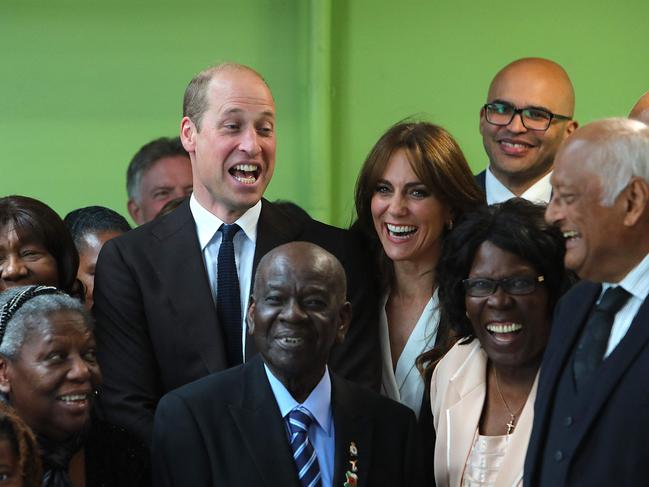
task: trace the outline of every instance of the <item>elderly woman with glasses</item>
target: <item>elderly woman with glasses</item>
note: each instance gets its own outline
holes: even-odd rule
[[[521,485],[524,460],[531,429],[538,371],[549,335],[554,305],[572,281],[563,264],[564,244],[560,232],[544,222],[544,208],[521,199],[515,199],[469,213],[445,241],[437,270],[442,322],[447,322],[459,340],[438,363],[433,372],[431,384],[431,403],[436,434],[435,457],[436,486],[505,486]]]

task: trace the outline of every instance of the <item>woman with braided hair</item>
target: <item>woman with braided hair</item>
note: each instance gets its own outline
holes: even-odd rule
[[[39,487],[41,483],[41,463],[35,438],[32,432],[8,405],[0,403],[0,487]]]
[[[93,413],[95,397],[101,382],[101,373],[96,359],[92,320],[81,302],[50,286],[22,286],[0,293],[0,393],[37,436],[44,469],[42,487],[148,486],[150,476],[147,450],[123,430],[98,420]]]

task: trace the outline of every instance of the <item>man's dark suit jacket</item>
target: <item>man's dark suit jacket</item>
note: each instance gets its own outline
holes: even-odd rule
[[[599,368],[593,395],[582,417],[571,425],[550,423],[557,386],[564,368],[572,367],[571,358],[581,331],[601,291],[600,284],[583,281],[566,294],[557,307],[551,335],[542,364],[535,407],[533,428],[526,458],[524,482],[526,486],[538,486],[540,477],[546,440],[549,431],[555,428],[572,428],[571,435],[576,435],[577,449],[562,460],[569,462],[567,485],[574,486],[647,485],[647,469],[649,465],[649,448],[647,444],[649,429],[649,298],[643,303],[626,335]]]
[[[479,187],[484,191],[482,192],[486,192],[486,169],[481,172],[475,175],[474,174],[474,178]]]
[[[94,293],[94,312],[97,323],[98,358],[104,378],[101,396],[102,411],[108,420],[133,432],[149,444],[154,412],[158,401],[166,392],[227,367],[225,337],[219,323],[190,208],[187,200],[173,212],[107,242],[100,254],[97,264]],[[336,256],[342,263],[347,273],[348,290],[354,310],[353,320],[345,341],[331,352],[330,361],[332,370],[349,379],[378,389],[380,378],[380,359],[376,314],[378,310],[375,291],[367,278],[366,253],[353,240],[349,232],[323,224],[287,207],[262,200],[253,267],[253,275],[261,257],[276,246],[292,241],[303,240],[318,244]],[[247,358],[255,354],[253,341],[248,338],[246,348]]]
[[[288,440],[285,425],[264,370],[261,358],[257,357],[244,365],[209,376],[165,395],[161,401],[156,414],[152,445],[154,483],[155,487],[192,486],[300,487]],[[350,443],[354,442],[358,451],[358,487],[422,486],[420,454],[416,447],[416,426],[414,412],[400,404],[332,374],[332,408],[335,432],[335,446],[333,486],[342,487],[346,471],[350,469]]]

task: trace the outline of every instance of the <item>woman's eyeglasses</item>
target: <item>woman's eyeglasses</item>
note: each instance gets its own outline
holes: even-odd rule
[[[507,293],[511,295],[525,295],[534,292],[538,284],[544,282],[544,276],[537,277],[529,276],[522,276],[510,277],[498,280],[486,278],[469,278],[462,281],[465,289],[466,295],[473,297],[486,297],[494,294],[499,286]]]

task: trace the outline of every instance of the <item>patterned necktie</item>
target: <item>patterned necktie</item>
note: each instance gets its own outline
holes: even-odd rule
[[[222,240],[219,248],[217,270],[217,313],[218,319],[225,333],[227,346],[228,362],[229,367],[242,363],[242,322],[240,298],[240,291],[235,259],[233,238],[240,228],[237,224],[228,225],[224,224],[217,230],[222,233]]]
[[[617,312],[622,308],[631,295],[619,286],[608,288],[600,301],[594,308],[582,332],[574,357],[573,368],[575,383],[578,390],[584,383],[599,366],[603,360],[612,326]]]
[[[321,475],[316,453],[308,438],[308,428],[314,420],[310,412],[302,406],[298,406],[287,414],[289,431],[291,435],[290,442],[299,477],[302,487],[321,487]]]

